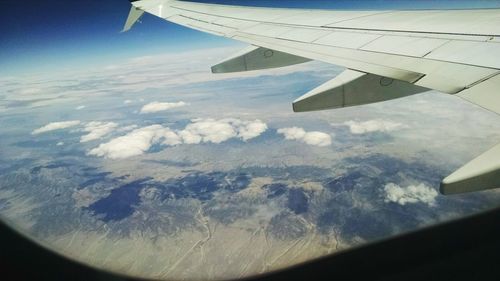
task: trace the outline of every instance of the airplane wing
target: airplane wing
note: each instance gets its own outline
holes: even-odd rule
[[[145,12],[187,27],[248,43],[250,47],[212,67],[212,73],[244,71],[279,67],[316,60],[346,67],[346,71],[331,80],[307,93],[293,102],[293,110],[298,112],[336,108],[377,102],[411,95],[433,89],[444,93],[453,94],[496,113],[500,113],[500,9],[450,10],[378,11],[345,11],[269,8],[220,5],[168,0],[134,0],[124,31],[130,29],[135,21]],[[448,194],[466,192],[500,187],[500,143],[444,179],[441,184],[441,193]]]

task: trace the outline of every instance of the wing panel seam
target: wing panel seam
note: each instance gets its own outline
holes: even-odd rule
[[[433,61],[442,63],[460,65],[481,68],[485,69],[500,70],[500,68],[490,67],[478,65],[469,64],[465,63],[452,62],[443,60],[433,59],[415,56],[404,55],[388,53],[384,52],[376,51],[371,51],[359,49],[351,48],[336,46],[322,44],[306,42],[295,40],[270,37],[262,36],[263,37],[271,39],[287,41],[298,43],[307,44],[313,44],[319,46],[338,48],[347,50],[363,52],[370,53],[376,53],[381,54],[398,57],[403,57],[413,59],[421,59],[429,61]],[[237,31],[237,33],[255,36],[255,34],[248,33],[241,31]],[[262,35],[257,35],[258,37]]]
[[[261,23],[273,24],[290,25],[296,27],[304,27],[333,29],[348,30],[354,30],[373,31],[384,32],[407,33],[423,34],[446,35],[458,35],[467,36],[490,37],[500,37],[500,34],[485,34],[463,33],[437,32],[425,31],[406,30],[384,29],[357,28],[341,27],[323,25],[321,26],[316,26],[296,24],[294,25],[281,23],[270,21],[260,21],[249,19],[244,19],[233,17],[228,16],[224,16],[203,12],[192,10],[176,6],[170,5],[170,7],[177,9],[199,14],[217,17],[239,20]],[[389,12],[394,12],[393,10]],[[382,12],[378,14],[383,14]]]

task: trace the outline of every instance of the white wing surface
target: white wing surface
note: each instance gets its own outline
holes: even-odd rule
[[[253,46],[211,68],[214,73],[242,71],[279,67],[314,60],[335,64],[347,68],[346,72],[307,93],[293,103],[294,111],[306,111],[358,105],[402,97],[432,89],[445,93],[454,94],[493,112],[500,113],[500,9],[452,10],[380,11],[345,11],[265,8],[219,5],[167,0],[142,0],[132,2],[134,11],[131,16],[138,17],[137,10],[144,11],[164,19],[187,27],[249,43]],[[442,181],[441,191],[446,194],[465,192],[500,187],[500,149],[491,149]],[[130,28],[135,20],[129,18],[126,29]]]

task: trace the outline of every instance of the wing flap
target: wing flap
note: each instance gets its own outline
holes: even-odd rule
[[[292,28],[290,27],[280,25],[276,25],[263,23],[264,24],[259,24],[240,30],[240,31],[244,33],[258,35],[262,36],[276,38],[274,37],[279,37],[280,35],[292,30]]]
[[[447,42],[438,48],[429,53],[425,58],[429,59],[445,61],[463,64],[476,65],[492,68],[500,68],[500,43],[484,42],[460,41],[455,40]]]
[[[319,39],[314,42],[316,44],[322,45],[339,47],[341,48],[356,49],[360,48],[381,37],[382,35],[378,34],[362,33],[357,33],[342,31],[334,31]]]
[[[496,74],[496,75],[456,95],[462,98],[479,106],[496,113],[500,115],[500,74]]]
[[[362,47],[361,49],[366,51],[370,51],[386,53],[406,56],[419,57],[423,57],[442,45],[448,42],[449,40],[433,38],[429,38],[409,37],[402,36],[384,35],[369,43]]]
[[[310,42],[310,43],[331,33],[330,31],[321,29],[301,28],[297,28],[290,30],[280,35],[278,38],[288,40],[297,41]]]

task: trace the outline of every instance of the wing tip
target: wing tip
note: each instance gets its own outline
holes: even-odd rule
[[[138,22],[144,13],[144,11],[138,8],[133,5],[131,5],[131,10],[130,8],[129,14],[122,30],[120,33],[123,33],[128,31],[133,27],[136,22]]]

